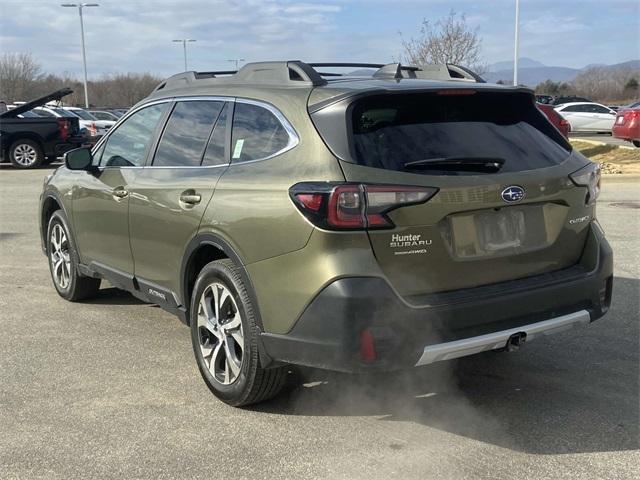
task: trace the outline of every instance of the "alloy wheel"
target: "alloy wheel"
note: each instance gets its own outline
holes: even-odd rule
[[[63,227],[59,224],[55,224],[52,229],[50,240],[50,258],[54,280],[61,289],[65,289],[70,285],[71,263],[69,249],[69,245],[66,234]]]
[[[244,339],[241,315],[231,292],[224,284],[215,282],[207,286],[200,297],[197,320],[199,345],[206,366],[213,377],[219,382],[224,385],[232,384],[239,377],[242,366],[244,349]]]
[[[26,167],[30,166],[36,161],[37,157],[37,152],[35,148],[31,145],[27,144],[21,144],[16,146],[13,153],[13,157],[15,161],[19,164]]]

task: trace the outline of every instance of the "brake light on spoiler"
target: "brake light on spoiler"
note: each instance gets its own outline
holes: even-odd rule
[[[393,228],[394,224],[387,215],[391,211],[401,207],[425,203],[437,193],[438,188],[428,187],[351,183],[311,182],[304,182],[292,186],[289,191],[291,199],[304,216],[315,225],[321,228],[331,230],[356,230]]]

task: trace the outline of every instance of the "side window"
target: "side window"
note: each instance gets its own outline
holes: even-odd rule
[[[592,110],[594,113],[605,114],[610,113],[610,110],[602,106],[598,105],[592,105]]]
[[[568,112],[585,112],[584,106],[580,105],[573,105],[565,108],[561,111]]]
[[[133,114],[114,131],[110,135],[106,142],[100,163],[101,166],[144,166],[147,152],[153,140],[155,130],[168,104],[164,103],[150,106],[142,109]]]
[[[204,166],[214,166],[228,164],[225,155],[226,137],[228,113],[229,109],[229,103],[225,103],[225,105],[217,120],[207,146],[202,164]]]
[[[54,117],[56,116],[52,113],[48,111],[44,110],[36,110],[36,112],[39,116],[46,117]]]
[[[232,162],[236,163],[266,158],[284,149],[289,144],[290,136],[278,118],[270,111],[263,107],[251,104],[237,102],[234,110],[231,152]]]
[[[218,101],[206,101],[186,101],[178,102],[170,116],[159,144],[153,162],[153,166],[199,166],[210,134],[215,123],[225,103]]]

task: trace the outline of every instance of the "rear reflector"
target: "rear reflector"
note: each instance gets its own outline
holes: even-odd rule
[[[375,341],[373,335],[371,331],[366,329],[361,332],[360,337],[360,358],[362,362],[368,363],[372,363],[377,359],[377,355],[375,347]]]

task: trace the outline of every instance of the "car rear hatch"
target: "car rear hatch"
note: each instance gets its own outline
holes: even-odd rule
[[[398,200],[410,197],[386,192],[387,199],[398,206],[384,213],[387,225],[369,223],[368,234],[374,254],[387,279],[402,296],[410,296],[468,288],[532,276],[566,268],[577,263],[583,250],[594,208],[585,196],[586,188],[576,186],[569,176],[587,163],[583,157],[571,151],[571,147],[535,106],[533,94],[520,90],[494,90],[470,87],[416,92],[379,92],[339,102],[312,112],[313,121],[329,147],[339,159],[346,179],[366,192],[365,203],[375,202],[369,192],[390,190],[386,186],[415,187],[429,193],[403,205]],[[345,137],[335,125],[346,127]]]

